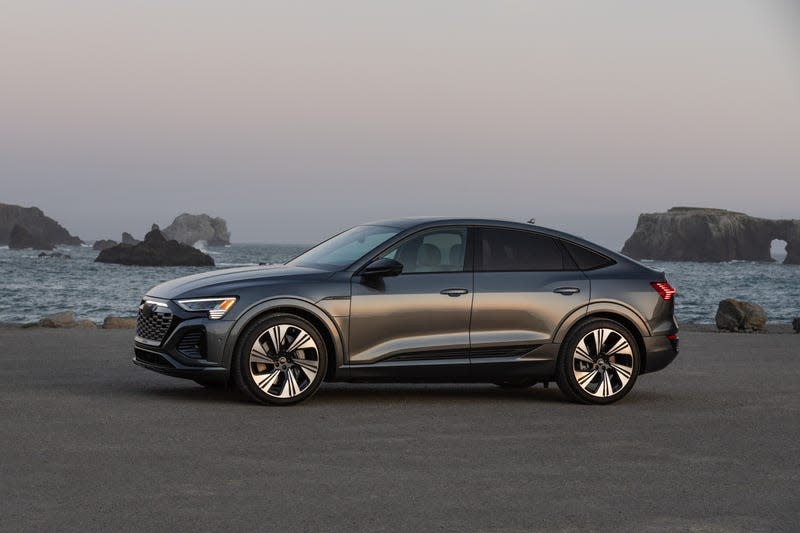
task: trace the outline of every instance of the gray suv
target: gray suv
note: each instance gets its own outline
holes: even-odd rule
[[[619,400],[630,391],[639,375],[665,368],[678,354],[678,328],[674,316],[674,290],[660,272],[574,236],[530,224],[494,220],[429,218],[388,220],[352,227],[281,266],[217,270],[170,281],[150,289],[140,304],[134,348],[136,365],[169,375],[188,378],[208,386],[233,384],[250,398],[261,403],[283,405],[302,401],[315,393],[323,381],[378,382],[489,382],[504,387],[526,387],[555,380],[567,398],[583,403],[604,404]]]

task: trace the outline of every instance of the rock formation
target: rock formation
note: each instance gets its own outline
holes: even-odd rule
[[[119,244],[101,251],[95,261],[105,263],[112,263],[125,265],[148,266],[214,266],[214,259],[191,246],[180,243],[175,240],[167,240],[156,225],[153,225],[151,231],[147,233],[143,242],[135,245]]]
[[[136,327],[137,317],[119,317],[110,315],[105,317],[102,326],[103,329],[135,329]]]
[[[38,321],[38,326],[46,328],[81,328],[96,329],[97,325],[93,322],[89,320],[80,320],[76,321],[72,311],[66,311],[57,313],[44,317]]]
[[[228,231],[226,221],[221,218],[213,218],[206,214],[196,215],[184,213],[175,218],[171,225],[163,230],[164,235],[170,239],[174,239],[184,244],[193,245],[200,241],[205,241],[208,246],[222,246],[230,244],[230,232]]]
[[[121,243],[124,244],[133,245],[138,244],[142,241],[138,241],[140,240],[134,238],[131,234],[127,232],[123,232],[121,238]]]
[[[774,220],[752,217],[746,214],[719,209],[682,207],[674,207],[663,213],[641,214],[634,232],[624,245],[622,253],[636,259],[648,259],[678,261],[723,262],[738,260],[772,262],[771,251],[771,240],[779,239],[787,241],[785,264],[800,264],[800,220]]]
[[[116,241],[108,239],[102,239],[94,242],[93,246],[93,250],[100,251],[117,245],[118,243]]]
[[[60,252],[53,252],[49,253],[45,252],[38,253],[38,258],[50,258],[63,259],[67,260],[72,258],[69,254],[64,254]]]
[[[767,316],[764,310],[760,305],[748,302],[731,299],[727,299],[720,302],[715,318],[718,329],[729,331],[764,331],[766,328]]]
[[[34,237],[41,241],[57,245],[61,244],[70,245],[81,245],[81,239],[73,236],[54,220],[48,217],[37,207],[25,207],[0,203],[0,245],[9,245],[12,229],[17,225],[23,228]]]
[[[41,237],[32,235],[26,228],[20,225],[14,225],[10,233],[8,244],[10,249],[24,249],[47,250],[53,250],[54,245]]]

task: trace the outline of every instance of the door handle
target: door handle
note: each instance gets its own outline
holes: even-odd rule
[[[451,297],[457,297],[468,293],[469,291],[467,289],[459,288],[450,288],[441,291],[440,294],[447,295]]]
[[[560,287],[553,290],[554,293],[562,294],[567,296],[575,294],[580,292],[580,289],[576,287]]]

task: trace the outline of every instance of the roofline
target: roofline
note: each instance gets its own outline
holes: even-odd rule
[[[412,229],[422,229],[453,225],[503,227],[537,232],[554,237],[564,239],[597,251],[616,260],[626,262],[632,262],[632,260],[618,251],[614,251],[581,237],[555,229],[526,222],[522,222],[506,219],[478,218],[474,217],[429,217],[407,217],[381,220],[370,222],[364,225],[377,225],[393,227],[402,229],[404,233]]]

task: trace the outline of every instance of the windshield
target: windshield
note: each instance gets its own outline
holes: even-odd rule
[[[325,241],[292,260],[287,264],[295,266],[318,268],[326,270],[333,270],[345,268],[358,260],[369,252],[399,233],[402,229],[386,226],[363,225],[351,228]]]

